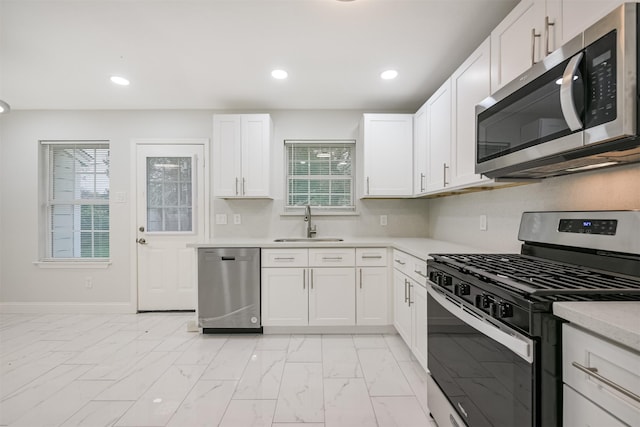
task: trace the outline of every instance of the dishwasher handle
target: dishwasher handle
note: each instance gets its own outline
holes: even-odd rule
[[[234,256],[221,256],[221,261],[235,261],[236,259],[236,257]]]

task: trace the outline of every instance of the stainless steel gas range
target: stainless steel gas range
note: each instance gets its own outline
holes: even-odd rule
[[[428,366],[430,373],[428,381],[428,396],[431,413],[440,427],[447,426],[558,426],[562,424],[561,320],[552,314],[552,303],[560,301],[601,301],[640,300],[640,211],[592,211],[588,212],[525,212],[522,217],[518,238],[523,242],[520,254],[432,254],[433,259],[428,261]]]

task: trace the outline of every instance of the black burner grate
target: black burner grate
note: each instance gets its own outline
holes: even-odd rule
[[[431,256],[437,261],[454,267],[465,272],[526,294],[535,295],[580,295],[603,294],[631,294],[640,295],[640,278],[622,275],[575,265],[557,262],[525,255],[515,254],[440,254]]]

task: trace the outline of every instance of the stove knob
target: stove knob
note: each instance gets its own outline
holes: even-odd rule
[[[489,308],[491,301],[490,297],[486,295],[476,295],[476,307],[483,309],[485,309]]]
[[[443,283],[442,281],[443,286],[451,286],[453,282],[452,279],[452,277],[447,275],[443,275]]]
[[[500,302],[498,305],[498,316],[496,317],[502,318],[506,318],[513,317],[513,308],[511,304],[504,302]]]
[[[436,282],[436,278],[438,274],[434,271],[430,271],[429,274],[429,280],[434,283]]]
[[[454,294],[458,296],[462,296],[469,295],[470,293],[470,286],[467,284],[463,283],[459,283],[459,284],[454,285]]]

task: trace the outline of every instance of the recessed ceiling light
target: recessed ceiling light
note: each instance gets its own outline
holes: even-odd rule
[[[10,112],[10,108],[9,104],[1,100],[0,101],[0,114],[6,114]]]
[[[111,76],[110,79],[113,83],[124,86],[128,86],[130,83],[131,82],[127,79],[123,77],[113,75],[115,76]]]
[[[381,78],[387,80],[394,79],[398,76],[398,72],[395,70],[387,70],[383,72],[380,75]]]
[[[277,69],[271,72],[272,77],[276,79],[285,79],[288,77],[288,73],[285,70]]]

